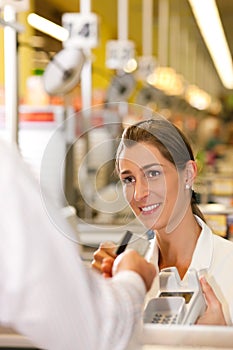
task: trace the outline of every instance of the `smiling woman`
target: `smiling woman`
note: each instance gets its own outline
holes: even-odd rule
[[[192,199],[190,208],[190,199],[192,196],[192,185],[197,173],[197,169],[192,150],[185,137],[180,130],[166,120],[161,117],[157,119],[141,122],[126,129],[122,136],[121,142],[117,151],[116,164],[123,186],[126,198],[135,214],[144,222],[145,216],[140,214],[147,214],[147,220],[150,212],[153,222],[149,228],[157,229],[159,214],[164,213],[166,218],[164,223],[166,232],[172,231],[174,226],[178,225],[178,221],[182,221],[187,209],[204,219],[194,200]],[[153,215],[156,210],[157,216]]]
[[[159,151],[149,144],[145,143],[138,143],[129,148],[124,146],[119,158],[119,164],[120,176],[123,186],[124,194],[133,211],[148,228],[152,229],[165,226],[165,230],[167,230],[167,219],[170,217],[175,206],[178,190],[179,183],[176,168],[171,163],[161,156]]]
[[[207,308],[203,316],[196,321],[201,324],[232,324],[233,316],[233,276],[229,282],[229,276],[225,274],[231,267],[233,263],[233,243],[228,241],[213,234],[206,224],[203,216],[197,205],[192,187],[197,175],[197,167],[191,147],[186,138],[180,130],[164,118],[156,115],[154,119],[146,120],[130,126],[124,130],[116,155],[116,168],[122,183],[125,197],[134,213],[147,229],[152,229],[155,233],[154,244],[148,259],[153,262],[158,270],[173,266],[177,268],[181,279],[186,280],[188,273],[191,269],[196,270],[200,277],[204,275],[200,280],[207,304]],[[111,255],[102,245],[94,254],[93,267],[98,266],[106,277],[114,260],[113,247]],[[148,295],[148,300],[156,295],[159,288],[159,279],[156,278],[153,286]],[[108,257],[107,262],[104,258]]]

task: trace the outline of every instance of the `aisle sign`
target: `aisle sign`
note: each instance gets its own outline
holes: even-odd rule
[[[15,10],[17,12],[27,11],[29,8],[29,0],[0,0],[0,8],[2,8],[7,5],[8,5],[12,6]]]
[[[107,42],[106,49],[106,64],[107,68],[112,69],[123,69],[129,60],[134,58],[135,56],[135,46],[133,41],[125,40],[111,40]]]
[[[64,47],[81,48],[85,49],[90,48],[95,48],[98,44],[98,16],[93,13],[86,14],[76,13],[65,13],[62,17],[62,24],[64,28],[68,30],[69,34],[69,37],[63,44]]]

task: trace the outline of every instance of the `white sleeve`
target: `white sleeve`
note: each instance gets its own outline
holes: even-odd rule
[[[140,315],[145,293],[145,286],[140,276],[133,272],[124,272],[120,273],[110,280],[106,280],[83,265],[78,254],[78,247],[60,232],[72,229],[56,213],[60,228],[55,227],[49,218],[42,203],[38,185],[19,156],[15,149],[9,149],[0,143],[0,159],[1,163],[0,182],[0,289],[0,321],[3,325],[12,327],[18,332],[26,336],[39,348],[58,350],[84,349],[93,350],[124,349],[129,341],[136,321]]]

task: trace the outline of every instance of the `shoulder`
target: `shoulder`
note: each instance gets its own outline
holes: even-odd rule
[[[212,238],[213,245],[212,268],[215,269],[225,271],[225,272],[231,270],[233,265],[233,242],[232,242],[225,238],[219,236],[213,233]]]
[[[215,234],[213,234],[213,238],[214,244],[215,247],[225,251],[225,252],[228,251],[233,253],[233,242],[228,240],[228,239],[221,237]]]
[[[202,228],[202,244],[204,244],[204,242],[208,242],[208,245],[212,247],[211,249],[213,250],[214,260],[217,259],[223,259],[221,258],[227,259],[227,257],[233,260],[233,242],[229,240],[218,235],[214,234],[210,227],[202,220],[198,217],[196,218]]]
[[[198,222],[202,229],[202,234],[211,236],[212,241],[213,239],[214,244],[224,246],[230,249],[233,249],[233,242],[214,233],[208,224],[204,222],[201,218],[195,215],[196,219]]]

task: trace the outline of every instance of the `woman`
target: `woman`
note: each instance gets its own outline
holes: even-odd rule
[[[124,130],[118,149],[116,159],[116,167],[123,186],[124,195],[134,213],[147,229],[153,229],[155,233],[154,245],[150,260],[154,262],[158,270],[175,265],[182,280],[190,268],[198,270],[202,288],[206,298],[207,308],[205,314],[198,319],[197,323],[204,324],[216,324],[221,325],[232,324],[233,316],[233,276],[230,271],[233,265],[233,243],[213,234],[205,222],[204,218],[197,205],[192,187],[197,174],[197,169],[192,150],[187,140],[180,130],[171,123],[161,117],[156,117],[156,119],[146,120],[130,126]],[[94,256],[93,266],[100,269],[108,277],[110,269],[115,257],[113,248],[105,248],[102,244]],[[153,297],[158,291],[158,278],[156,278],[148,297]]]

